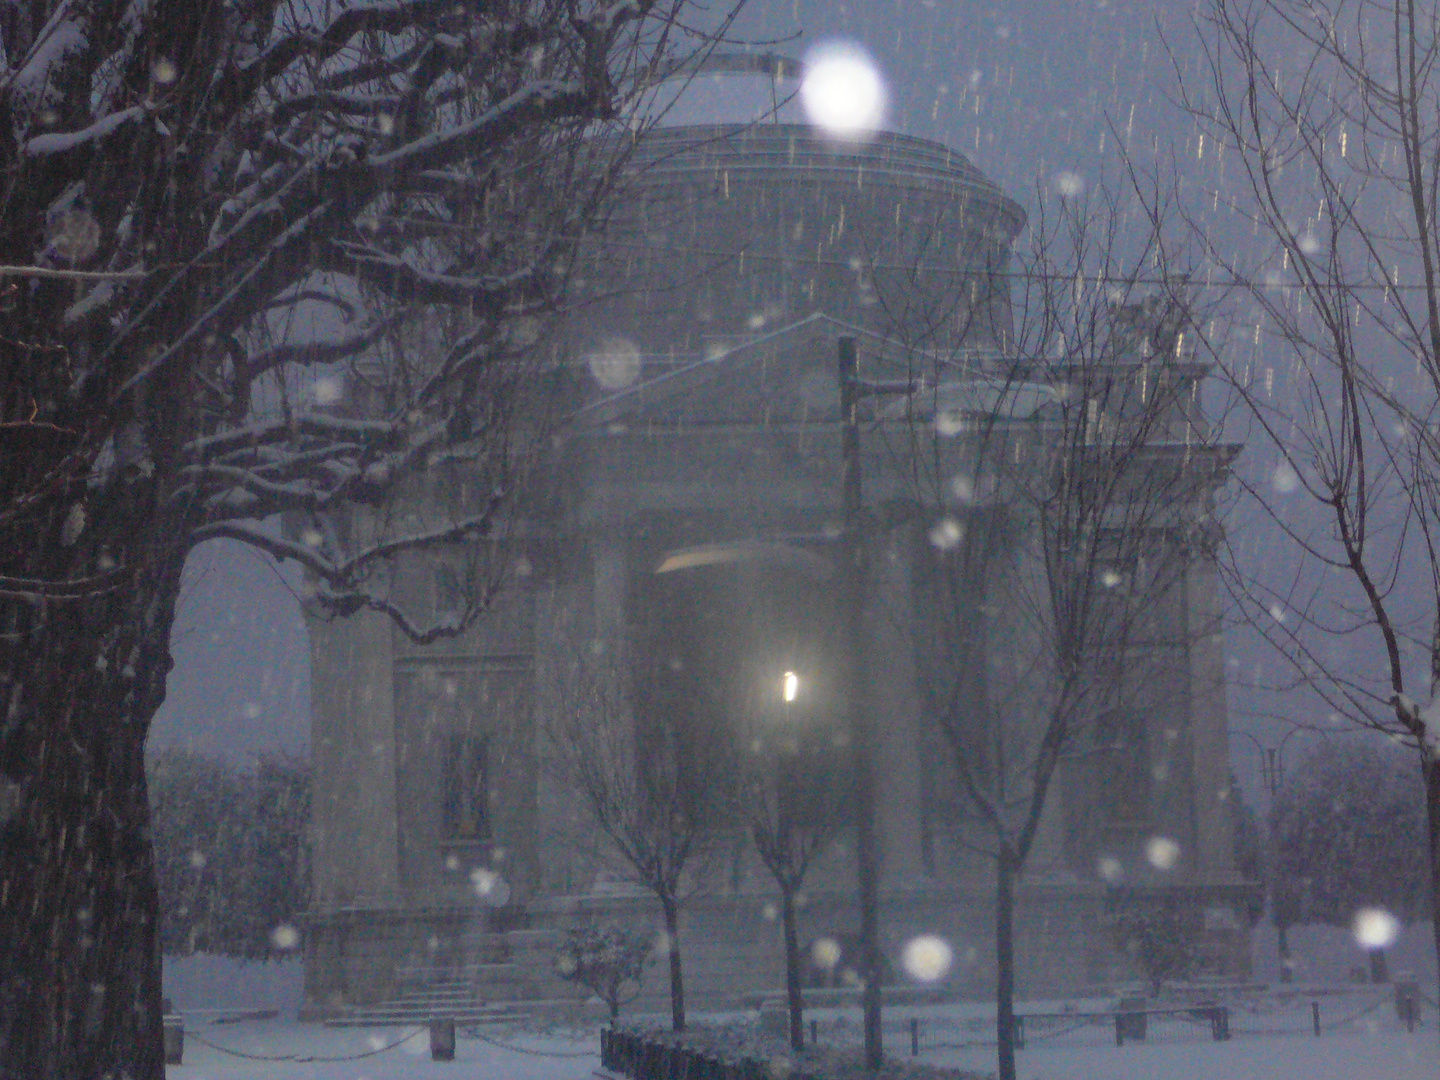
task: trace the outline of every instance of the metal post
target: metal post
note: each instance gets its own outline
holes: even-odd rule
[[[910,1032],[911,1052],[912,1056],[919,1056],[919,1018],[911,1017],[909,1026]]]
[[[163,1048],[165,1065],[179,1065],[183,1063],[184,1041],[184,1023],[182,1015],[167,1012],[163,1017]]]
[[[431,1019],[429,1026],[430,1053],[433,1061],[454,1061],[456,1043],[455,1022],[452,1018],[440,1017]]]
[[[881,962],[878,937],[878,856],[875,833],[874,810],[872,725],[864,700],[868,684],[863,622],[866,579],[866,554],[861,522],[862,484],[857,402],[860,396],[855,338],[849,336],[838,338],[838,373],[841,426],[843,548],[840,602],[845,648],[843,680],[854,764],[857,802],[857,882],[860,911],[861,969],[866,1068],[874,1071],[882,1065],[881,1014]]]
[[[1320,1006],[1318,1001],[1312,1001],[1312,1018],[1314,1037],[1321,1037]]]

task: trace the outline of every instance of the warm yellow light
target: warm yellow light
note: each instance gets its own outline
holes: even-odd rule
[[[798,676],[792,671],[788,671],[783,674],[782,689],[783,700],[788,703],[795,701],[798,695]]]

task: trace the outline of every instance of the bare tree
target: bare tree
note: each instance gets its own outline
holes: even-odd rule
[[[786,671],[780,686],[774,687],[776,708],[754,703],[736,755],[739,776],[737,802],[760,861],[773,878],[781,896],[780,913],[785,962],[790,1044],[797,1051],[804,1049],[801,959],[796,914],[797,898],[813,865],[853,820],[852,786],[839,775],[851,754],[836,745],[828,723],[817,723],[815,704],[806,702],[798,674]]]
[[[1014,892],[1033,852],[1057,777],[1068,772],[1106,791],[1098,771],[1110,760],[1145,768],[1137,735],[1163,655],[1217,630],[1213,625],[1187,627],[1176,616],[1189,569],[1209,559],[1215,528],[1209,498],[1227,463],[1199,412],[1198,384],[1203,374],[1186,342],[1193,298],[1164,244],[1163,215],[1149,216],[1131,201],[1099,188],[1081,197],[1039,193],[1038,212],[1013,270],[996,266],[988,286],[1014,295],[1014,354],[915,350],[910,380],[922,388],[904,402],[905,433],[896,455],[929,534],[915,595],[926,597],[914,633],[924,715],[947,744],[957,800],[967,811],[962,840],[992,858],[996,875],[995,941],[999,1076],[1014,1080]],[[1077,823],[1066,843],[1080,873],[1093,874],[1098,859],[1144,853],[1105,849],[1105,838]],[[995,309],[971,302],[958,314]]]
[[[1440,465],[1440,237],[1435,228],[1440,81],[1440,11],[1413,0],[1328,0],[1303,6],[1279,0],[1209,0],[1199,15],[1200,54],[1175,55],[1179,99],[1223,167],[1192,224],[1218,279],[1228,279],[1238,299],[1234,322],[1250,349],[1214,349],[1246,409],[1253,434],[1272,453],[1273,471],[1250,477],[1245,491],[1296,556],[1283,575],[1235,550],[1227,560],[1238,605],[1290,666],[1285,688],[1309,687],[1336,718],[1391,735],[1410,747],[1424,780],[1431,897],[1440,895],[1440,716],[1434,695],[1440,682]],[[1440,906],[1431,912],[1440,951]],[[1233,229],[1213,211],[1231,209]]]
[[[444,0],[239,0],[229,3],[21,0],[0,10],[0,498],[0,760],[8,813],[0,866],[0,1075],[161,1077],[160,962],[143,756],[147,726],[163,696],[180,568],[188,549],[211,537],[233,537],[304,565],[326,611],[384,611],[419,641],[462,630],[484,602],[483,580],[457,614],[433,622],[409,609],[393,563],[401,552],[492,536],[517,474],[516,419],[526,402],[543,315],[557,303],[577,238],[594,222],[628,140],[595,139],[682,42],[682,0],[516,0],[481,6]],[[421,488],[446,483],[460,494],[443,520],[422,515]],[[293,525],[285,534],[258,524],[282,515]]]
[[[1396,927],[1412,923],[1428,915],[1429,902],[1425,865],[1425,830],[1418,778],[1398,747],[1370,736],[1318,743],[1277,790],[1270,815],[1273,908],[1277,927],[1306,923],[1325,923],[1346,930],[1355,930],[1357,913],[1371,908],[1379,925],[1362,936],[1385,937],[1382,911],[1394,918]],[[1389,982],[1384,944],[1368,943],[1372,983]]]
[[[668,956],[672,1026],[677,1032],[685,1028],[685,1010],[679,915],[683,901],[704,877],[720,834],[715,825],[728,817],[732,787],[728,740],[705,740],[689,709],[634,689],[650,685],[645,672],[632,671],[623,657],[607,652],[593,662],[574,660],[558,673],[548,735],[561,782],[572,787],[628,875],[658,900],[664,923],[664,950]]]

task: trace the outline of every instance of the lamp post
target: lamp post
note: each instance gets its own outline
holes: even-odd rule
[[[1248,732],[1232,730],[1231,735],[1238,735],[1246,739],[1253,745],[1260,757],[1262,784],[1273,808],[1278,788],[1284,777],[1284,761],[1283,754],[1286,743],[1300,728],[1291,728],[1276,746],[1267,745]],[[1276,945],[1280,965],[1279,982],[1288,984],[1293,981],[1294,962],[1288,939],[1288,924],[1275,920],[1274,882],[1267,880],[1265,884],[1266,900],[1275,923],[1277,936]],[[1272,872],[1265,875],[1268,880],[1271,876]]]
[[[868,562],[862,530],[862,475],[857,408],[860,400],[866,396],[909,395],[915,388],[909,381],[862,381],[859,377],[855,337],[843,336],[838,339],[838,375],[841,422],[842,501],[841,571],[838,586],[842,633],[842,689],[853,752],[857,806],[857,887],[860,910],[860,950],[866,1067],[874,1071],[882,1065],[881,1008],[881,975],[883,970],[878,935],[878,851],[875,833],[874,752],[874,728],[863,699],[869,684],[863,618]]]
[[[1277,745],[1268,745],[1263,743],[1255,736],[1247,732],[1235,730],[1230,734],[1240,736],[1248,740],[1256,749],[1260,756],[1262,786],[1272,802],[1284,777],[1284,760],[1283,755],[1285,744],[1301,729],[1293,727],[1280,741]]]
[[[860,911],[860,958],[866,1068],[876,1071],[882,1063],[880,978],[883,970],[878,936],[878,850],[875,833],[874,731],[862,698],[869,683],[863,621],[867,568],[864,540],[861,529],[863,491],[857,406],[864,397],[912,394],[917,387],[910,381],[860,380],[855,337],[843,336],[838,339],[837,371],[840,407],[842,524],[837,595],[840,611],[841,645],[840,690],[853,756],[857,811],[857,888]],[[781,559],[818,578],[828,575],[829,566],[813,554],[788,543],[731,543],[706,545],[668,552],[654,571],[658,574],[757,558]],[[789,703],[798,692],[798,677],[787,671],[782,680],[782,699]]]

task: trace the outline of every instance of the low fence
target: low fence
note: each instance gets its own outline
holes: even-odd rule
[[[1049,1013],[1025,1013],[1016,1015],[1016,1050],[1051,1043],[1070,1045],[1123,1045],[1128,1042],[1163,1041],[1227,1040],[1231,1037],[1230,1010],[1222,1004],[1202,1004],[1180,1008]],[[886,1017],[883,1027],[889,1053],[915,1056],[938,1051],[994,1046],[997,1040],[994,1017],[897,1016],[893,1012]],[[837,1047],[858,1045],[864,1034],[860,1025],[844,1017],[837,1019],[809,1019],[805,1025],[808,1045]]]
[[[610,1071],[640,1080],[767,1080],[773,1080],[766,1061],[754,1058],[727,1059],[715,1053],[679,1044],[666,1044],[642,1033],[623,1030],[601,1029],[601,1065]],[[817,1076],[795,1069],[787,1073],[789,1080],[821,1080]]]
[[[1123,1046],[1133,1043],[1221,1042],[1236,1039],[1308,1035],[1319,1038],[1362,1030],[1369,1032],[1410,1032],[1436,1020],[1437,1008],[1428,997],[1401,983],[1391,987],[1339,992],[1320,987],[1310,994],[1233,995],[1223,1000],[1203,1000],[1192,1003],[1060,1012],[1024,1012],[1017,1014],[1016,1048],[1020,1050],[1057,1046]],[[891,1009],[884,1016],[886,1052],[893,1055],[922,1056],[996,1045],[995,1018],[988,1015]],[[830,1014],[805,1018],[806,1044],[823,1047],[852,1047],[860,1044],[864,1032],[856,1017]]]
[[[1213,1041],[1225,1041],[1231,1038],[1229,1008],[1218,1004],[1204,1004],[1185,1008],[1137,1009],[1082,1013],[1033,1013],[1016,1015],[1016,1049],[1025,1049],[1031,1039],[1038,1041],[1057,1038],[1079,1032],[1113,1034],[1114,1044],[1122,1047],[1126,1042],[1163,1041],[1185,1041],[1202,1036],[1206,1030]]]

